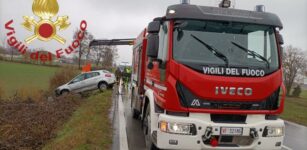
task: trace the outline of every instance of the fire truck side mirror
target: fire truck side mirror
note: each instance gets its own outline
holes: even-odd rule
[[[160,24],[161,26],[160,21],[153,21],[149,23],[147,30],[148,33],[159,33],[160,29]]]
[[[284,56],[284,51],[282,45],[284,44],[284,40],[282,35],[281,35],[279,31],[277,31],[277,39],[278,43],[280,46],[281,60],[283,60]]]
[[[154,59],[158,57],[159,41],[159,37],[157,33],[150,33],[149,35],[148,33],[147,40],[147,56]]]
[[[282,45],[284,44],[284,40],[282,35],[278,32],[277,34],[278,38],[277,36],[278,40],[278,42],[281,46]]]

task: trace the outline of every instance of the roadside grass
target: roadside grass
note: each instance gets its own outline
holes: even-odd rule
[[[305,98],[301,98],[287,97],[285,101],[285,108],[283,113],[281,116],[282,119],[297,123],[302,125],[307,126],[307,98],[306,98],[303,93],[303,97],[302,95],[300,96]],[[306,91],[303,92],[306,93]]]
[[[301,94],[300,95],[301,98],[307,99],[307,90],[303,90]]]
[[[112,126],[110,120],[108,116],[109,114],[109,110],[112,104],[112,91],[107,91],[103,93],[97,93],[86,100],[74,113],[68,122],[61,127],[57,133],[57,136],[51,141],[42,149],[47,150],[57,150],[55,149],[68,150],[75,149],[82,150],[93,149],[100,150],[110,149],[112,142]]]
[[[6,97],[10,97],[11,96],[19,89],[26,87],[29,89],[33,88],[36,89],[41,89],[43,90],[48,89],[49,85],[49,78],[53,76],[54,74],[58,69],[59,68],[54,67],[50,67],[27,64],[15,63],[10,62],[0,61],[0,79],[2,90]]]

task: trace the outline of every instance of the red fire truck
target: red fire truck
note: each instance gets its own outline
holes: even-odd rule
[[[285,89],[282,78],[282,48],[283,40],[279,32],[283,26],[278,16],[274,14],[265,12],[261,9],[254,11],[241,10],[222,7],[228,4],[223,4],[219,7],[211,7],[186,4],[170,5],[165,16],[154,19],[135,40],[128,39],[120,40],[93,40],[90,46],[99,45],[128,45],[133,43],[133,68],[131,88],[130,92],[131,98],[131,108],[133,112],[133,118],[142,120],[142,126],[146,139],[146,145],[150,149],[281,149],[283,142],[285,128],[283,120],[279,119],[278,115],[282,113],[284,107]]]

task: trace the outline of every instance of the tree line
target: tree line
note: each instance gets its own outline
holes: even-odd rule
[[[30,53],[32,52],[36,52],[38,51],[44,53],[49,53],[45,51],[44,52],[43,48],[31,49],[23,55],[20,55],[20,54],[17,49],[14,48],[7,45],[7,39],[4,39],[0,40],[0,59],[11,61],[17,61],[25,63],[42,64],[50,64],[48,65],[66,63],[71,64],[75,64],[79,66],[80,69],[83,65],[90,63],[95,66],[93,67],[100,68],[109,69],[113,67],[117,58],[118,58],[118,50],[116,46],[97,46],[90,48],[89,46],[90,42],[94,39],[94,35],[88,31],[85,31],[84,38],[80,43],[80,45],[79,49],[69,56],[65,56],[59,60],[56,60],[59,62],[39,62],[39,60],[34,60],[30,59]],[[73,36],[73,40],[77,39],[78,29],[74,32]]]

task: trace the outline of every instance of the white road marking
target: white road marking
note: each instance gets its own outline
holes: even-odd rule
[[[120,150],[129,150],[128,145],[127,137],[126,126],[126,122],[124,114],[124,105],[122,99],[121,92],[122,94],[122,85],[121,83],[123,82],[120,82],[119,87],[119,91],[118,106],[118,110],[119,126],[119,130]]]
[[[282,149],[283,148],[287,150],[292,150],[292,149],[284,145],[282,145]]]
[[[284,122],[293,126],[301,128],[306,128],[306,127],[293,122],[288,121],[284,120]]]

